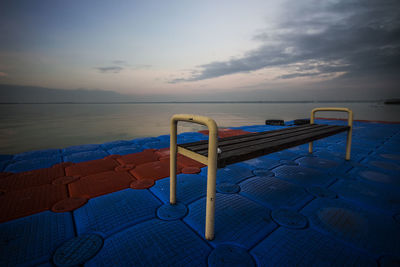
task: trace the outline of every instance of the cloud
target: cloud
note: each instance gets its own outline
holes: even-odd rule
[[[133,69],[148,69],[152,67],[152,65],[146,64],[135,64],[137,65],[133,65]]]
[[[308,1],[290,2],[290,8],[286,8],[286,13],[276,26],[254,36],[254,40],[261,42],[259,47],[244,54],[226,61],[216,61],[201,65],[190,73],[189,77],[180,77],[169,82],[173,83],[203,80],[233,74],[250,72],[266,68],[277,67],[282,69],[283,75],[276,77],[278,79],[288,79],[298,77],[335,75],[339,73],[346,77],[371,74],[376,75],[392,73],[394,76],[400,69],[400,15],[399,11],[400,4],[399,0],[376,0],[372,1],[354,0],[324,1],[312,0]]]
[[[124,68],[119,66],[107,66],[105,67],[98,67],[94,69],[96,69],[101,73],[117,73],[121,72]]]
[[[112,61],[112,63],[117,65],[128,66],[129,65],[126,61],[122,60],[116,60]]]
[[[95,67],[96,71],[97,70],[101,73],[119,73],[123,70],[126,69],[138,70],[147,69],[151,68],[153,66],[146,64],[142,64],[130,65],[127,61],[121,60],[114,60],[110,66],[100,67]]]

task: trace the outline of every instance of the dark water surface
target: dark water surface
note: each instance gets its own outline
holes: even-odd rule
[[[375,103],[165,103],[139,103],[134,104],[0,104],[0,154],[12,154],[32,150],[55,148],[61,148],[74,145],[100,143],[117,140],[128,140],[140,137],[157,136],[169,133],[169,122],[171,115],[179,113],[185,113],[209,116],[216,120],[219,127],[223,127],[264,124],[266,119],[279,119],[290,120],[309,117],[312,108],[325,106],[348,107],[354,111],[355,119],[367,120],[400,121],[400,105],[386,105]],[[201,126],[185,123],[180,123],[179,131],[196,131],[204,128]],[[321,113],[320,117],[343,117],[345,114]]]

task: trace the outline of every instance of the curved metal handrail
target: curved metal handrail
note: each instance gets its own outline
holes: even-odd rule
[[[170,204],[176,204],[176,181],[177,159],[178,148],[177,145],[177,125],[178,121],[185,121],[204,125],[208,127],[209,131],[209,136],[208,157],[202,156],[179,147],[179,153],[188,156],[205,164],[208,166],[207,183],[206,219],[205,228],[205,238],[211,241],[214,237],[215,211],[216,185],[217,156],[218,142],[218,127],[216,123],[213,119],[203,116],[187,114],[176,114],[171,119],[170,151]]]
[[[346,148],[346,160],[350,160],[351,148],[352,133],[353,125],[353,111],[348,108],[327,107],[323,107],[321,108],[314,108],[311,112],[310,123],[313,124],[315,120],[315,113],[321,111],[330,111],[347,112],[348,114],[348,125],[350,128],[347,135]],[[311,141],[309,144],[309,153],[312,153],[313,148],[313,144]]]

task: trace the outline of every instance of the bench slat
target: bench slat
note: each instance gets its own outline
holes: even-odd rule
[[[313,125],[300,126],[259,133],[255,133],[230,137],[220,139],[219,147],[222,151],[218,159],[218,168],[228,165],[279,151],[292,147],[307,143],[342,132],[349,130],[349,126],[321,125],[311,124]],[[208,140],[178,145],[180,146],[204,156],[208,156]]]
[[[320,127],[322,125],[313,124],[309,124],[307,125],[303,125],[295,127],[285,128],[282,129],[269,131],[253,133],[243,134],[245,135],[234,136],[222,138],[219,139],[219,146],[226,144],[230,144],[239,142],[252,140],[267,137],[274,136],[283,132],[300,131],[304,129],[312,128],[316,127]],[[190,149],[196,150],[200,150],[206,148],[208,148],[208,140],[201,140],[203,141],[198,141],[189,143],[179,144],[178,145],[186,148],[190,147]]]
[[[296,127],[289,129],[285,131],[270,133],[262,135],[255,136],[250,139],[246,138],[245,135],[237,136],[236,140],[231,140],[228,142],[223,142],[223,141],[218,144],[218,147],[224,152],[254,145],[260,145],[267,142],[278,141],[284,139],[290,138],[296,136],[310,133],[328,128],[332,128],[336,126],[326,125],[317,125],[307,128],[295,129]],[[208,153],[208,147],[202,147],[200,148],[196,146],[190,146],[185,148],[195,151],[200,154]]]

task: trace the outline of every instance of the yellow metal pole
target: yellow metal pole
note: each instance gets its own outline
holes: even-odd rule
[[[349,109],[348,116],[348,126],[350,126],[350,128],[347,134],[346,149],[346,160],[350,160],[351,154],[351,143],[352,139],[353,121],[353,112],[350,110]]]
[[[176,204],[176,186],[177,180],[176,176],[177,162],[177,123],[178,122],[173,119],[171,119],[171,123],[170,124],[171,128],[170,139],[170,204]]]
[[[208,162],[207,187],[206,217],[205,232],[205,238],[208,240],[214,240],[215,212],[216,185],[217,160],[218,136],[218,128],[215,121],[211,120],[208,122],[209,132]]]
[[[347,112],[348,114],[348,125],[350,128],[347,134],[346,150],[346,154],[345,158],[346,160],[350,160],[351,148],[352,132],[353,126],[353,111],[347,108],[325,107],[327,108],[314,108],[311,112],[310,123],[313,124],[314,122],[315,117],[315,113],[318,111],[330,111]],[[312,142],[310,142],[309,145],[309,153],[312,153]]]
[[[176,160],[177,146],[176,142],[177,128],[177,121],[183,121],[197,123],[207,126],[209,130],[209,141],[207,163],[208,167],[207,182],[206,210],[205,237],[208,240],[212,240],[214,237],[215,213],[216,183],[218,138],[218,127],[213,119],[203,116],[184,114],[176,114],[171,119],[171,140],[170,149],[171,153],[170,168],[170,204],[176,204]],[[186,156],[196,160],[202,160],[204,156],[199,155],[197,156],[190,153],[185,153],[185,149],[182,149]]]
[[[310,124],[314,124],[315,109],[314,109],[311,111]],[[310,142],[309,145],[309,153],[312,153],[313,151],[313,142]]]

